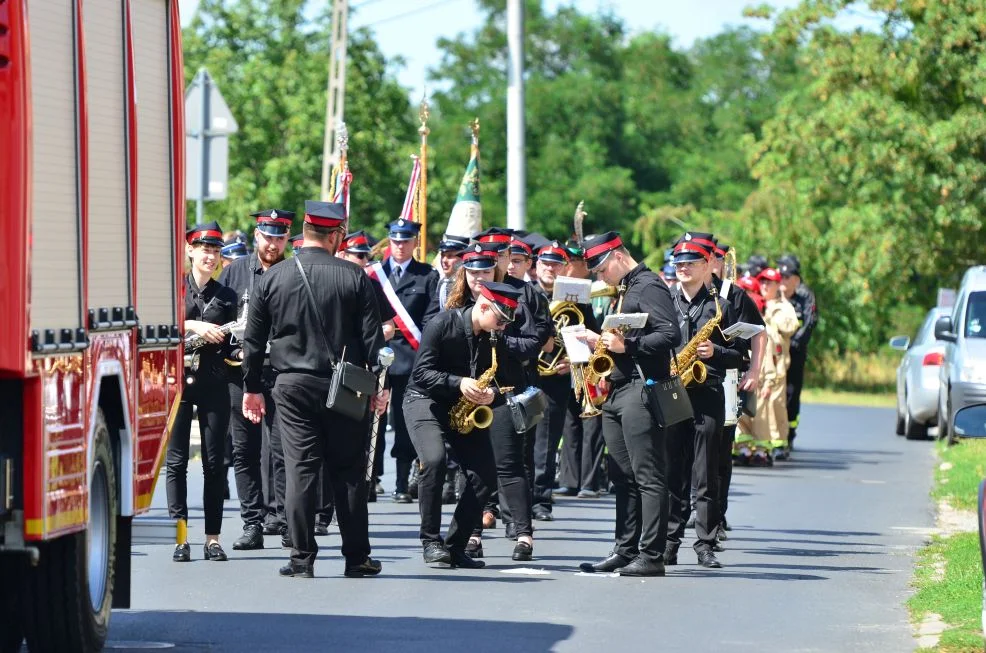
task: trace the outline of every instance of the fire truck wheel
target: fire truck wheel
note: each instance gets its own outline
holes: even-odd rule
[[[105,643],[111,611],[114,575],[117,502],[114,461],[105,420],[101,410],[97,417],[89,484],[89,523],[86,531],[62,537],[41,545],[39,565],[28,571],[28,589],[29,613],[25,628],[29,650],[34,651],[100,651]]]

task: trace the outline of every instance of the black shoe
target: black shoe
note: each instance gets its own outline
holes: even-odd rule
[[[354,578],[359,578],[378,575],[382,569],[382,564],[374,559],[367,557],[362,563],[355,565],[346,564],[344,573],[345,577]]]
[[[506,539],[516,540],[517,536],[516,525],[512,522],[504,522],[504,531]]]
[[[448,550],[451,560],[451,568],[481,569],[485,567],[485,562],[471,558],[463,548],[452,548]]]
[[[213,542],[210,544],[204,545],[204,559],[210,561],[227,561],[227,556],[220,544],[217,542]]]
[[[395,491],[393,494],[393,499],[395,503],[404,504],[409,504],[413,502],[413,499],[410,494],[402,492]]]
[[[665,566],[672,566],[678,564],[678,551],[680,544],[676,544],[668,543],[664,553],[664,562]]]
[[[578,493],[578,489],[562,486],[552,490],[552,495],[561,496],[576,496]]]
[[[313,565],[302,565],[290,562],[279,569],[279,575],[282,577],[309,578],[314,578]]]
[[[534,520],[539,521],[553,521],[554,519],[553,515],[550,511],[543,509],[539,510],[535,510],[532,516]]]
[[[371,486],[368,491],[367,500],[368,503],[375,503],[377,500],[377,494],[374,488]]]
[[[722,521],[721,528],[726,531],[731,531],[732,529],[731,525],[729,524],[727,520],[723,517]]]
[[[379,496],[387,494],[379,478],[376,478],[375,481],[375,487],[374,485],[375,494]]]
[[[729,537],[724,526],[721,523],[719,527],[718,527],[716,536],[719,541],[728,541]]]
[[[244,527],[242,536],[233,542],[232,548],[235,550],[255,550],[264,548],[263,532],[261,526],[254,524],[249,524]]]
[[[707,568],[722,568],[721,564],[717,559],[714,552],[710,551],[703,551],[698,553],[698,564]]]
[[[631,576],[636,577],[649,576],[665,576],[665,563],[658,561],[650,561],[639,556],[627,565],[619,569],[617,572],[620,576]]]
[[[712,551],[717,552],[721,552],[725,551],[725,549],[722,545],[717,539],[716,541],[712,547]]]
[[[470,539],[465,548],[465,554],[474,559],[480,559],[484,557],[482,541]]]
[[[173,555],[173,562],[190,562],[190,547],[188,543],[181,544],[176,545]]]
[[[281,527],[275,522],[264,522],[262,529],[263,535],[278,535],[281,531]]]
[[[689,517],[685,524],[686,529],[693,529],[695,526],[696,514],[694,510],[692,510],[689,515]]]
[[[628,565],[632,561],[621,555],[616,553],[611,553],[607,558],[595,563],[584,563],[580,564],[580,570],[587,573],[596,573],[594,572],[606,573],[613,572]]]
[[[523,541],[518,541],[513,551],[512,558],[515,561],[531,561],[533,557],[533,546]]]
[[[294,548],[291,540],[286,527],[282,527],[280,530],[281,547],[287,549]]]
[[[442,564],[451,564],[452,560],[448,551],[441,542],[431,541],[423,544],[423,557],[425,562],[429,564],[439,563]]]
[[[328,524],[320,523],[316,523],[314,530],[314,534],[317,536],[328,536],[329,534]]]

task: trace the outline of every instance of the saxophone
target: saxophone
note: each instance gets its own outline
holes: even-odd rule
[[[709,291],[713,298],[716,308],[716,315],[704,325],[672,360],[671,365],[671,374],[680,376],[682,385],[686,387],[696,384],[701,384],[705,382],[707,375],[706,365],[698,358],[697,349],[699,344],[710,339],[713,333],[720,323],[722,318],[722,313],[715,288],[710,286]]]
[[[458,400],[449,413],[450,425],[454,430],[462,434],[467,434],[477,428],[481,429],[489,427],[493,420],[493,411],[489,406],[476,404],[463,396]],[[477,380],[478,385],[485,390],[493,383],[498,364],[496,347],[497,341],[497,332],[490,332],[490,341],[492,353],[491,366]]]

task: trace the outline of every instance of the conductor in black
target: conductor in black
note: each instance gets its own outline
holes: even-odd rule
[[[671,352],[681,341],[668,288],[658,275],[633,259],[615,231],[585,239],[586,264],[600,279],[618,288],[617,313],[648,313],[645,327],[624,333],[614,330],[598,335],[588,332],[588,345],[594,348],[601,339],[614,363],[608,381],[608,397],[602,408],[603,435],[612,461],[610,475],[615,487],[616,501],[615,548],[607,558],[595,563],[584,563],[579,567],[586,572],[614,572],[629,576],[663,576],[665,572],[663,559],[669,507],[665,431],[656,421],[648,403],[645,385],[648,380],[661,380],[669,377]]]
[[[379,574],[382,565],[369,557],[366,469],[368,414],[362,420],[356,421],[325,407],[332,374],[331,360],[344,360],[358,366],[374,365],[384,342],[376,299],[367,275],[357,266],[334,255],[344,237],[345,209],[344,204],[306,201],[303,230],[304,246],[296,255],[314,293],[311,299],[298,266],[291,261],[276,265],[262,277],[250,310],[244,337],[244,416],[256,423],[262,418],[264,406],[261,370],[269,333],[271,365],[277,373],[273,394],[276,427],[281,431],[286,470],[285,512],[292,549],[290,562],[280,569],[280,575],[311,578],[318,548],[314,532],[319,469],[324,459],[330,472],[347,578]],[[381,411],[386,405],[386,392],[371,399],[371,409]]]
[[[471,408],[503,406],[505,399],[498,391],[497,368],[504,359],[505,345],[498,345],[490,334],[501,331],[513,321],[519,304],[520,290],[506,284],[483,281],[475,304],[440,313],[425,329],[403,405],[403,410],[422,468],[419,484],[420,534],[425,562],[465,568],[481,568],[485,563],[466,554],[466,547],[472,533],[481,524],[481,511],[497,481],[496,467],[488,424],[464,418]],[[442,488],[446,467],[446,444],[468,480],[456,506],[446,541],[441,538]],[[453,408],[457,411],[458,419],[452,419]]]

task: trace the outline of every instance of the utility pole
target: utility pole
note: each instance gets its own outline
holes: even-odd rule
[[[338,144],[337,132],[344,120],[345,85],[348,35],[347,25],[348,19],[348,0],[333,0],[333,8],[331,20],[331,30],[330,55],[327,88],[325,128],[324,133],[322,178],[321,183],[321,201],[331,201],[329,194],[331,172],[341,155]]]
[[[526,219],[526,183],[524,93],[524,0],[507,0],[508,76],[507,101],[507,226],[512,229],[525,229]]]

